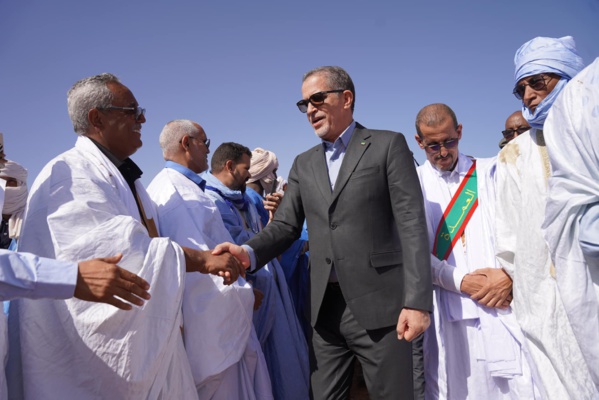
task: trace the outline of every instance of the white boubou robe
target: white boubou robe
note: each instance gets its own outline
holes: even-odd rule
[[[544,233],[555,268],[558,288],[567,314],[596,386],[599,388],[599,58],[568,83],[552,107],[544,126],[544,134],[552,170],[550,179],[544,226]]]
[[[183,301],[183,320],[185,345],[200,399],[272,399],[272,391],[266,363],[252,323],[254,298],[252,286],[241,277],[231,285],[224,285],[221,277],[188,272]],[[181,245],[201,250],[208,250],[223,242],[234,242],[222,221],[221,215],[211,199],[203,192],[197,184],[175,169],[165,168],[154,178],[147,191],[156,204],[158,217],[162,235],[167,236]]]
[[[459,238],[447,260],[443,262],[431,254],[433,272],[434,298],[433,329],[428,329],[424,335],[426,399],[451,399],[456,398],[483,399],[530,399],[538,397],[532,381],[531,370],[521,347],[522,333],[510,311],[484,307],[460,291],[461,280],[467,274],[481,268],[498,268],[494,256],[491,216],[494,212],[494,189],[493,185],[494,159],[478,159],[477,164],[478,207],[474,212],[464,232],[463,240]],[[435,240],[436,231],[444,212],[472,164],[472,159],[460,153],[456,167],[450,172],[440,172],[428,161],[417,169],[424,197],[431,251]]]
[[[542,132],[536,129],[532,129],[508,143],[499,153],[496,170],[496,252],[498,261],[513,279],[513,294],[512,309],[525,336],[528,350],[532,357],[547,399],[593,399],[599,396],[572,330],[556,283],[555,272],[541,229],[547,197],[547,180],[550,175],[550,168]]]
[[[167,238],[151,238],[140,220],[140,214],[130,188],[118,170],[87,137],[79,137],[74,148],[55,158],[44,167],[32,187],[19,249],[59,260],[78,261],[124,253],[120,266],[149,281],[152,298],[140,308],[125,312],[107,304],[92,303],[79,300],[20,300],[18,305],[24,394],[26,399],[198,399],[180,330],[182,322],[181,308],[186,271],[184,255],[181,247]],[[135,185],[147,217],[156,220],[152,203],[139,179]]]

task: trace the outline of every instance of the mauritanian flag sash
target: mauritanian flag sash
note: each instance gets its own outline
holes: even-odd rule
[[[433,249],[433,254],[440,260],[446,260],[449,256],[456,242],[461,236],[478,205],[477,179],[476,170],[476,161],[473,161],[472,165],[446,209],[437,229]]]

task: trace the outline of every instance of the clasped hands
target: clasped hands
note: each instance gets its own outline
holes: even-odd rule
[[[471,273],[465,275],[462,281],[460,288],[462,292],[467,294],[474,300],[483,306],[495,308],[508,308],[512,299],[512,281],[508,274],[503,269],[495,268],[483,268],[475,270]]]

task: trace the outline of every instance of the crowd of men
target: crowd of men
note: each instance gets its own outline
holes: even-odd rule
[[[1,156],[0,183],[3,216],[0,245],[20,251],[0,250],[0,300],[11,300],[7,318],[0,318],[0,355],[5,356],[6,374],[0,372],[0,399],[348,399],[358,360],[370,399],[599,399],[599,140],[599,58],[585,69],[572,38],[537,38],[525,43],[515,54],[514,94],[523,106],[507,118],[498,156],[478,159],[459,152],[464,128],[448,104],[434,103],[422,108],[415,119],[415,141],[428,160],[417,169],[403,134],[366,128],[353,119],[356,91],[350,76],[340,67],[319,67],[304,74],[298,105],[321,142],[296,157],[286,183],[277,177],[278,160],[272,152],[227,141],[213,151],[209,168],[210,138],[199,123],[179,118],[166,123],[159,138],[166,164],[146,190],[139,180],[142,172],[130,157],[140,148],[145,112],[131,91],[111,73],[78,80],[68,92],[68,112],[78,137],[74,147],[50,161],[36,178],[27,199],[26,170]]]

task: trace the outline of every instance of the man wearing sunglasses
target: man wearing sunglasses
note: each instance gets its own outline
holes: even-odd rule
[[[550,154],[545,146],[544,125],[554,103],[566,85],[583,67],[583,62],[576,49],[574,41],[571,37],[553,38],[537,37],[522,45],[517,51],[515,57],[515,87],[512,92],[522,103],[522,112],[532,128],[507,144],[499,153],[496,172],[497,185],[496,212],[496,254],[500,263],[513,279],[513,296],[512,309],[525,335],[525,344],[532,359],[537,368],[537,385],[544,389],[544,398],[553,399],[576,398],[597,398],[599,394],[593,375],[597,378],[597,360],[590,363],[577,340],[577,329],[574,322],[593,326],[596,346],[598,326],[597,314],[589,320],[577,321],[570,318],[569,299],[580,298],[586,287],[571,288],[565,292],[559,290],[562,278],[568,275],[561,262],[553,263],[541,228],[544,220],[548,191],[548,180],[551,175]]]
[[[518,110],[510,115],[507,119],[505,123],[505,130],[502,131],[503,138],[500,142],[500,148],[503,148],[505,145],[516,137],[527,131],[531,128],[530,126],[524,117],[521,110]]]
[[[434,329],[426,330],[424,341],[426,398],[498,399],[505,397],[534,398],[530,369],[524,359],[520,344],[522,335],[510,310],[512,281],[495,260],[492,240],[494,199],[493,174],[495,159],[473,159],[459,152],[458,144],[462,137],[462,127],[451,108],[444,104],[431,104],[421,109],[416,118],[416,142],[426,153],[427,161],[417,169],[423,193],[428,224],[433,281],[435,286]],[[493,347],[502,349],[494,352]]]
[[[432,309],[432,289],[429,251],[422,197],[411,153],[402,134],[368,129],[354,121],[355,89],[350,76],[341,67],[319,67],[303,75],[302,98],[297,104],[299,110],[306,113],[308,121],[322,142],[296,158],[290,173],[287,191],[271,223],[246,243],[258,266],[278,255],[299,238],[306,218],[310,239],[311,323],[313,327],[311,389],[314,399],[346,398],[349,392],[355,358],[360,359],[371,399],[413,399],[412,347],[410,342],[422,333],[430,323],[429,313]]]
[[[26,389],[26,398],[61,398],[66,395],[80,399],[105,398],[198,398],[181,335],[181,305],[186,272],[208,272],[225,276],[226,283],[233,283],[244,271],[239,262],[228,253],[223,259],[206,251],[183,247],[161,236],[153,204],[139,179],[141,171],[129,157],[141,146],[141,130],[146,117],[132,92],[112,74],[103,74],[79,80],[69,91],[67,101],[69,114],[78,137],[74,147],[49,162],[39,174],[32,187],[20,242],[20,250],[63,260],[82,260],[122,251],[121,266],[147,280],[152,288],[152,299],[143,308],[125,312],[101,305],[73,300],[18,300],[23,385]]]

